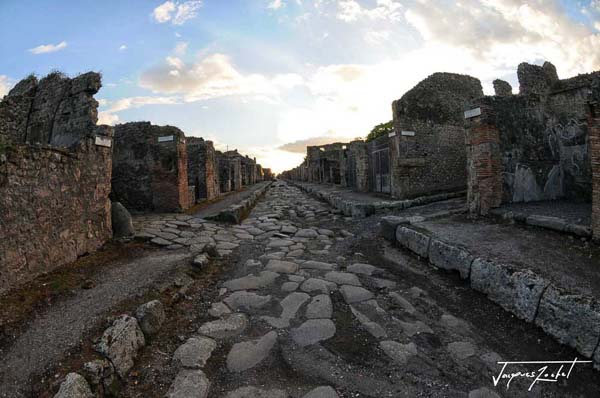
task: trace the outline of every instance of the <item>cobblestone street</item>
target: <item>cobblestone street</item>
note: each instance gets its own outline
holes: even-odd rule
[[[411,396],[452,397],[570,397],[599,395],[600,387],[589,364],[578,364],[567,382],[538,383],[528,392],[532,379],[515,378],[507,389],[507,380],[501,380],[495,388],[492,377],[497,377],[502,367],[497,361],[573,360],[577,353],[559,345],[532,326],[518,320],[467,287],[456,277],[436,271],[417,258],[375,240],[378,219],[348,219],[294,187],[278,181],[259,202],[248,218],[241,225],[225,226],[194,219],[174,222],[146,219],[144,237],[171,240],[154,242],[175,250],[187,245],[193,253],[214,244],[217,250],[234,264],[216,287],[212,298],[205,291],[202,299],[191,296],[201,314],[189,314],[189,324],[183,325],[177,333],[180,344],[166,358],[150,359],[133,372],[140,375],[135,384],[128,383],[126,396],[144,397],[149,388],[158,389],[172,397],[388,397]],[[206,259],[201,255],[195,259],[197,266],[202,267]]]

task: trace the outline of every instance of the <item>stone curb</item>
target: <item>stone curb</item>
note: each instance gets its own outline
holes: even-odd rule
[[[319,190],[291,180],[285,180],[288,184],[292,185],[313,196],[326,202],[336,209],[339,210],[346,216],[357,218],[364,218],[385,210],[400,210],[412,207],[450,199],[466,196],[466,191],[447,193],[425,196],[407,200],[379,201],[368,204],[344,199],[335,193],[328,192],[328,193]],[[466,209],[459,211],[466,212]]]
[[[265,192],[269,189],[272,184],[272,182],[253,192],[251,196],[241,201],[240,203],[232,205],[221,211],[217,216],[206,217],[207,220],[211,220],[235,224],[239,224],[245,218]]]
[[[563,219],[556,217],[536,215],[528,215],[523,213],[511,211],[507,211],[500,209],[494,209],[489,212],[494,216],[527,225],[543,228],[574,235],[579,237],[592,238],[592,229],[583,225],[570,223]]]
[[[600,371],[600,302],[592,297],[572,293],[558,287],[530,270],[517,269],[509,264],[500,264],[492,260],[476,257],[465,248],[446,242],[434,236],[430,231],[411,224],[424,221],[422,217],[412,218],[390,216],[381,218],[380,233],[386,240],[394,242],[423,258],[428,259],[431,264],[439,268],[459,272],[463,279],[468,279],[472,288],[487,295],[488,298],[519,318],[538,326],[562,344],[570,346],[587,358],[592,358],[594,368]]]

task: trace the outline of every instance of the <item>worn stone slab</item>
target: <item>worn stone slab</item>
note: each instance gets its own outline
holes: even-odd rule
[[[416,310],[412,304],[399,294],[395,292],[390,292],[389,295],[394,301],[397,305],[398,305],[405,311],[410,314],[414,314]]]
[[[241,334],[245,330],[248,325],[248,318],[243,314],[235,313],[221,319],[205,323],[199,328],[198,332],[203,335],[213,338],[219,339],[231,337]]]
[[[292,262],[273,259],[271,259],[266,266],[265,270],[274,272],[281,273],[291,274],[297,272],[298,268],[299,268],[298,264]]]
[[[284,239],[272,239],[267,245],[268,248],[277,248],[288,247],[294,245],[294,242],[290,240]]]
[[[232,312],[231,310],[225,303],[221,302],[215,302],[217,303],[212,303],[211,307],[208,311],[209,315],[213,316],[214,317],[219,318]]]
[[[466,335],[471,333],[471,328],[469,324],[465,321],[452,315],[448,314],[443,314],[440,319],[440,324],[446,328],[457,333],[462,335]]]
[[[228,307],[235,311],[242,309],[249,311],[252,311],[263,307],[268,304],[271,300],[271,295],[262,296],[257,294],[257,293],[245,291],[235,291],[229,296],[223,300]]]
[[[226,361],[228,370],[231,372],[242,372],[254,367],[264,360],[274,346],[277,340],[277,334],[274,330],[255,340],[237,343],[233,346],[228,355]]]
[[[430,242],[430,237],[427,235],[414,229],[401,226],[397,228],[396,235],[396,239],[401,245],[410,250],[421,257],[426,258],[428,257],[429,246]]]
[[[68,373],[65,380],[61,384],[58,392],[54,396],[54,398],[93,398],[94,396],[88,383],[85,378],[77,373]]]
[[[322,294],[314,297],[308,305],[306,309],[306,318],[311,319],[316,319],[320,318],[324,319],[331,318],[333,313],[333,305],[330,296],[326,294]]]
[[[223,287],[233,291],[240,290],[254,290],[269,286],[279,277],[279,274],[274,272],[268,271],[261,271],[258,276],[253,275],[249,275],[239,278],[228,281],[223,283]]]
[[[592,356],[600,338],[600,304],[594,299],[580,295],[574,295],[550,285],[543,294],[535,320],[535,324],[540,327],[547,333],[558,339],[561,343],[571,346],[588,358]]]
[[[324,281],[326,280],[315,278],[310,278],[305,280],[300,287],[301,290],[305,292],[310,293],[317,291],[317,292],[324,293],[328,294],[333,291],[336,290],[337,286],[336,284],[329,281]]]
[[[317,238],[318,234],[318,232],[312,229],[300,229],[295,233],[295,237],[306,238]]]
[[[564,231],[568,223],[564,220],[556,217],[536,215],[531,215],[526,218],[526,223],[530,225],[554,230],[559,231]]]
[[[380,233],[386,240],[394,242],[396,239],[396,231],[398,227],[402,224],[408,223],[405,217],[391,216],[381,217],[380,224]]]
[[[312,390],[303,396],[302,398],[339,398],[339,396],[335,390],[330,386],[321,386]]]
[[[371,319],[361,312],[354,306],[350,306],[352,312],[359,321],[363,326],[373,337],[378,338],[387,338],[387,333],[383,327],[376,322],[372,321]]]
[[[355,274],[351,273],[341,272],[335,271],[331,271],[326,274],[324,278],[329,281],[333,282],[340,285],[346,285],[361,286],[361,282]]]
[[[309,260],[310,261],[306,261],[300,266],[303,268],[321,270],[325,271],[329,271],[333,270],[334,266],[333,264],[326,263],[317,261]]]
[[[469,278],[471,266],[474,258],[470,253],[465,250],[432,237],[430,244],[429,253],[429,261],[434,265],[439,268],[458,271],[463,279]]]
[[[329,319],[309,319],[297,328],[291,330],[291,335],[294,342],[301,346],[311,345],[330,338],[334,336],[336,331],[334,323]]]
[[[235,390],[227,394],[224,398],[289,398],[289,395],[284,391],[279,389],[275,389],[267,390],[261,389],[251,386],[247,386]]]
[[[139,349],[145,345],[145,339],[136,319],[127,315],[123,315],[113,322],[112,326],[105,330],[99,342],[96,347],[97,351],[102,354],[111,361],[119,375],[124,379],[133,366]]]
[[[204,337],[192,337],[177,348],[173,356],[173,361],[180,366],[187,368],[203,368],[217,346],[216,341],[210,338]]]
[[[283,291],[288,292],[292,292],[298,289],[299,285],[299,283],[297,282],[286,282],[282,284],[281,289]]]
[[[411,337],[417,334],[424,333],[428,333],[433,334],[433,331],[428,325],[421,321],[410,322],[406,322],[398,320],[396,322],[402,329],[403,333],[410,337]]]
[[[177,375],[175,379],[171,385],[167,395],[168,398],[207,398],[210,388],[210,382],[208,378],[202,370],[196,369],[192,370],[188,369],[182,369]]]
[[[369,264],[361,263],[355,263],[347,267],[347,271],[350,272],[357,274],[362,274],[370,276],[372,275],[381,274],[385,271],[382,269]]]
[[[417,355],[417,345],[413,342],[407,344],[403,344],[392,340],[388,340],[380,342],[380,347],[390,359],[399,364],[404,365],[407,363],[410,358]]]
[[[348,285],[344,285],[340,287],[340,291],[343,297],[348,304],[350,304],[372,299],[375,295],[373,293],[361,287]]]
[[[295,317],[298,310],[310,297],[308,294],[299,292],[294,292],[285,297],[280,303],[282,310],[280,317],[276,318],[277,317],[266,316],[260,317],[272,326],[276,328],[284,328],[289,327],[291,318],[292,319]]]
[[[487,294],[490,299],[509,311],[521,318],[529,322],[533,322],[542,293],[549,283],[549,282],[530,271],[514,271],[508,266],[477,258],[473,262],[470,275],[471,285],[474,289]]]
[[[457,361],[461,361],[476,354],[476,349],[474,345],[469,342],[453,342],[447,345],[447,349],[452,357]]]

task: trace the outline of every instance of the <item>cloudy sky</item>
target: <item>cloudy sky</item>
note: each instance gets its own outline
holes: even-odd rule
[[[278,171],[295,166],[302,160],[305,144],[318,144],[365,136],[374,125],[391,119],[391,102],[431,73],[442,71],[464,73],[480,78],[487,93],[491,93],[491,82],[495,77],[509,80],[517,92],[516,67],[522,61],[541,64],[546,58],[556,65],[561,78],[600,69],[600,0],[215,0],[76,0],[0,0],[0,95],[4,95],[15,82],[32,72],[40,76],[57,69],[71,75],[93,70],[103,73],[103,87],[96,97],[101,103],[101,122],[110,124],[142,120],[178,126],[189,136],[200,136],[214,141],[219,148],[239,149]]]

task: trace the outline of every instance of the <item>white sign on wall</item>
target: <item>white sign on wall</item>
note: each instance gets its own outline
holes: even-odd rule
[[[112,140],[110,137],[96,136],[95,139],[95,145],[105,147],[111,147],[112,145]]]
[[[482,114],[481,109],[482,108],[476,108],[464,112],[464,116],[466,120],[467,119],[479,116]]]
[[[414,136],[417,134],[413,131],[402,131],[401,134],[403,136]]]
[[[394,132],[390,133],[388,135],[389,138],[395,137],[393,136],[396,136],[396,133]]]
[[[172,135],[168,136],[166,136],[158,137],[158,142],[167,142],[174,141],[174,136]]]

